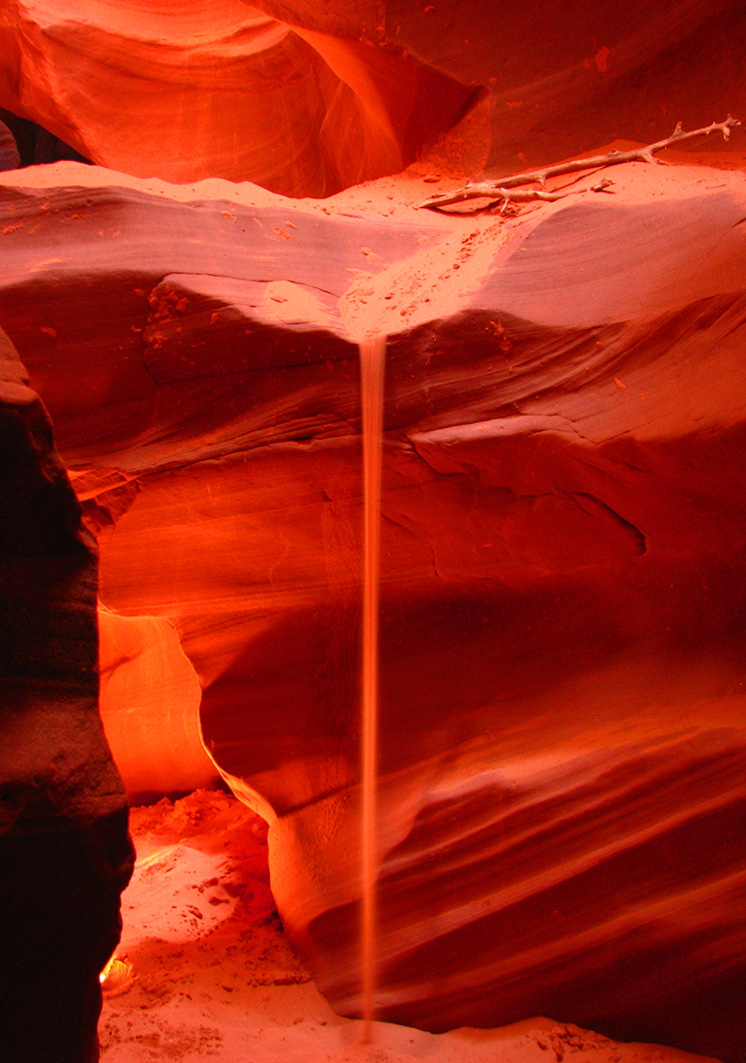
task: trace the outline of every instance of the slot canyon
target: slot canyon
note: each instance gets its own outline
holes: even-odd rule
[[[124,1063],[211,1058],[228,1063],[414,1063],[684,1063],[696,1056],[746,1063],[746,135],[746,16],[742,0],[431,0],[0,0],[0,1063]],[[385,353],[380,514],[373,1034],[365,1044],[362,955],[361,655],[364,517],[360,343]],[[513,187],[500,181],[551,167],[546,180]],[[614,156],[671,140],[649,157]]]

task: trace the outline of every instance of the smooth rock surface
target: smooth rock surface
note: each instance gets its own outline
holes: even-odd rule
[[[102,0],[82,0],[72,10],[65,0],[42,0],[38,3],[7,2],[0,34],[0,107],[32,120],[94,162],[140,176],[190,183],[210,176],[252,181],[287,195],[327,195],[356,182],[400,170],[462,117],[480,92],[413,59],[402,46],[377,47],[369,40],[318,32],[277,20],[239,0],[198,0],[189,4],[148,0],[125,7]]]
[[[120,628],[107,673],[148,728],[120,727],[119,752],[131,792],[164,786],[163,764],[179,763],[179,787],[218,767],[239,795],[270,820],[271,881],[285,927],[336,1008],[359,1012],[358,672],[361,503],[357,340],[368,333],[388,334],[382,544],[380,1016],[432,1029],[506,1023],[540,1012],[626,1038],[657,1040],[730,1060],[743,1060],[746,970],[743,639],[746,395],[739,384],[746,333],[746,182],[738,171],[637,165],[616,168],[613,193],[545,204],[511,217],[439,217],[414,209],[435,187],[413,174],[358,188],[328,201],[291,203],[254,188],[209,181],[192,190],[67,164],[0,178],[0,229],[6,269],[0,288],[0,315],[51,410],[88,519],[101,537],[101,600]],[[169,675],[168,724],[159,723],[158,677]],[[200,732],[211,761],[197,753]]]
[[[507,7],[492,0],[367,0],[363,3],[338,0],[321,6],[313,0],[224,0],[219,6],[206,0],[138,0],[125,6],[105,0],[77,0],[73,10],[65,0],[6,0],[0,34],[0,107],[34,122],[94,162],[132,174],[188,183],[210,176],[252,181],[289,196],[323,196],[364,180],[400,171],[475,107],[471,139],[462,143],[461,169],[470,175],[482,166],[507,172],[580,154],[622,136],[644,142],[666,138],[680,119],[689,129],[745,112],[743,56],[746,45],[746,15],[741,0],[630,0],[623,7],[613,0],[575,0],[571,5],[542,0]]]

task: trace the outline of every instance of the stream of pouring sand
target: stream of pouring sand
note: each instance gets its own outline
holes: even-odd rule
[[[363,1043],[370,1043],[372,1036],[376,979],[376,896],[377,854],[376,819],[377,773],[378,639],[380,556],[380,523],[383,407],[386,337],[378,336],[359,343],[362,410],[364,531],[362,650],[362,839],[362,939],[361,943],[363,1016]]]

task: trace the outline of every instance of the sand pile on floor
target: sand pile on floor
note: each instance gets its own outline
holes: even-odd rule
[[[131,827],[138,854],[135,876],[123,897],[124,929],[116,963],[106,983],[100,1030],[102,1063],[144,1063],[151,1060],[177,1060],[193,1063],[209,1058],[226,1063],[369,1063],[411,1063],[561,1063],[567,1056],[574,1063],[671,1063],[698,1058],[666,1047],[619,1044],[593,1032],[540,1017],[497,1030],[462,1029],[439,1035],[385,1023],[376,1024],[373,1045],[360,1044],[362,1023],[336,1016],[286,943],[269,888],[265,822],[233,798],[222,791],[198,791],[173,803],[166,798],[153,806],[132,810]]]

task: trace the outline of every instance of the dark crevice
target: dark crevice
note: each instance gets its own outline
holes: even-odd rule
[[[583,492],[576,492],[572,496],[575,500],[584,499],[591,503],[594,508],[600,508],[609,517],[629,534],[637,544],[637,551],[639,555],[645,554],[647,550],[647,545],[645,535],[635,525],[628,521],[602,500],[589,493]]]
[[[20,168],[63,161],[75,161],[91,165],[91,161],[62,140],[35,122],[18,116],[0,107],[0,120],[9,130],[16,142]]]

